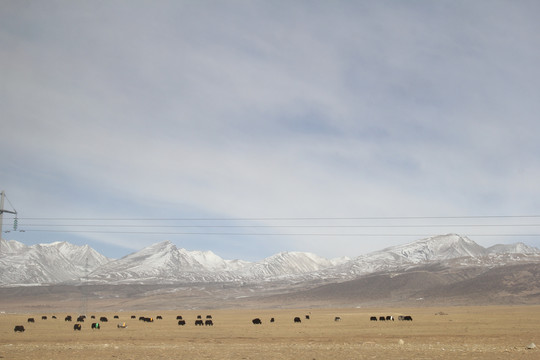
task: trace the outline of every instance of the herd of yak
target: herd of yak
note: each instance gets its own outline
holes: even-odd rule
[[[205,321],[200,314],[195,321],[195,326],[214,326],[211,314],[206,316]],[[99,330],[101,327],[100,323],[108,322],[108,318],[103,316],[98,320],[101,322],[92,322],[90,327],[94,330]],[[76,331],[80,331],[82,328],[81,323],[85,321],[87,315],[80,315],[77,319],[77,323],[72,328]],[[369,321],[394,321],[394,316],[381,316],[378,318],[375,316],[371,316]],[[183,326],[187,323],[180,314],[176,318],[179,326]],[[154,322],[154,318],[150,317],[140,316],[138,321],[149,322]],[[15,332],[24,332],[25,330],[24,325],[16,325],[14,329]],[[399,316],[397,320],[404,321],[412,321],[412,316]],[[263,321],[259,318],[254,318],[251,322],[255,325],[261,325]],[[116,324],[118,328],[126,328],[127,326],[125,322]],[[72,316],[68,315],[63,319],[67,322],[72,322]],[[294,323],[301,323],[302,319],[299,317],[294,317]],[[32,318],[28,318],[27,323],[34,323],[36,319]],[[341,321],[341,317],[336,316],[333,321]],[[162,316],[157,316],[155,320],[163,320]],[[310,320],[310,315],[305,315],[305,320]],[[271,324],[275,322],[273,316],[270,320]],[[119,315],[115,315],[113,319],[119,319]],[[132,315],[130,319],[136,319],[136,315]],[[42,316],[42,320],[47,320],[47,316]],[[96,318],[93,314],[90,319],[94,319]],[[52,316],[53,319],[56,319],[56,316]]]

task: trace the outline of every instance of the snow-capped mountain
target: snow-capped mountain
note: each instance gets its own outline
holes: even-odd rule
[[[89,276],[92,281],[101,281],[105,280],[119,282],[144,281],[179,282],[215,282],[224,281],[276,279],[282,277],[289,277],[328,268],[343,260],[329,260],[310,253],[296,252],[282,252],[255,263],[239,260],[225,260],[210,251],[189,251],[185,249],[179,249],[169,241],[154,244],[140,251],[104,265]]]
[[[395,246],[384,249],[378,252],[392,256],[395,260],[402,261],[407,261],[415,263],[438,260],[446,260],[456,258],[469,256],[474,257],[483,256],[487,254],[486,249],[469,239],[455,234],[450,234],[446,235],[441,235],[419,240],[409,244]]]
[[[27,246],[19,242],[12,240],[6,241],[8,240],[1,240],[0,238],[0,255],[4,254],[15,254],[19,253],[25,249]]]
[[[406,244],[394,246],[360,256],[332,270],[333,273],[337,273],[342,277],[350,278],[380,271],[391,271],[424,264],[437,262],[446,263],[451,260],[456,264],[455,259],[472,259],[475,261],[464,261],[462,265],[480,265],[491,266],[496,265],[496,260],[489,256],[504,254],[525,254],[534,255],[540,262],[540,250],[523,244],[497,245],[486,249],[466,237],[455,234],[448,234],[435,236],[419,240]],[[330,277],[327,270],[324,275]],[[506,258],[504,264],[509,263]],[[519,261],[518,257],[513,260]]]
[[[198,283],[282,281],[296,282],[326,280],[347,280],[375,272],[403,270],[414,266],[437,263],[447,266],[500,266],[523,261],[540,261],[540,250],[521,243],[484,248],[468,238],[454,234],[448,234],[423,239],[407,244],[390,247],[351,259],[345,258],[329,260],[311,253],[301,252],[281,252],[257,262],[250,262],[239,260],[225,260],[210,251],[190,251],[178,248],[168,241],[155,244],[116,260],[108,259],[87,246],[78,246],[63,242],[29,246],[13,241],[0,241],[0,286],[19,284],[40,284],[69,282],[76,283],[85,278],[92,283],[118,284],[123,283]],[[86,278],[86,270],[90,272]]]
[[[155,244],[117,260],[104,265],[90,275],[91,281],[112,281],[116,282],[145,281],[180,282],[219,281],[233,280],[235,276],[228,274],[245,266],[250,263],[240,260],[232,261],[223,259],[210,251],[191,251],[180,249],[168,241]]]
[[[531,254],[538,253],[538,249],[529,246],[521,242],[513,244],[498,244],[490,247],[486,249],[489,254]]]
[[[10,241],[0,240],[0,266],[2,270],[0,274],[0,285],[56,283],[70,281],[77,281],[100,266],[111,260],[100,254],[87,245],[79,246],[63,242],[58,242],[28,246],[12,240]]]
[[[246,277],[260,279],[288,277],[310,273],[329,268],[349,260],[345,258],[329,260],[318,256],[312,253],[300,252],[280,252],[259,262],[247,264],[241,272]]]

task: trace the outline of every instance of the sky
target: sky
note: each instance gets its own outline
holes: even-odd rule
[[[18,231],[13,231],[13,216],[4,213],[4,237],[29,245],[57,241],[86,244],[110,257],[118,258],[157,242],[168,240],[187,250],[210,250],[226,259],[258,260],[281,251],[308,251],[324,257],[354,256],[433,235],[458,232],[484,246],[521,241],[540,247],[540,120],[540,3],[536,1],[420,1],[164,1],[33,1],[0,1],[0,188],[8,197],[4,208],[17,210]]]

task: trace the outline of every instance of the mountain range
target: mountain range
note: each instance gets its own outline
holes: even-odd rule
[[[225,260],[210,251],[190,251],[178,248],[169,241],[157,243],[119,259],[107,258],[86,245],[79,246],[64,242],[28,246],[13,240],[0,240],[0,286],[6,287],[53,284],[92,284],[96,285],[143,284],[250,283],[321,283],[350,281],[366,275],[384,272],[409,271],[416,268],[436,265],[454,268],[482,267],[489,268],[535,262],[540,262],[540,250],[521,243],[494,246],[485,248],[466,237],[455,234],[446,234],[423,239],[410,243],[391,247],[353,258],[327,259],[308,252],[281,252],[257,262],[238,260]]]
[[[81,281],[88,269],[95,269],[111,261],[87,245],[79,246],[64,242],[58,242],[28,246],[13,240],[8,241],[0,240],[0,286],[13,285],[37,285],[75,281]]]

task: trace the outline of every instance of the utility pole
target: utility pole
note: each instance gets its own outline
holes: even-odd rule
[[[3,222],[3,214],[6,213],[15,214],[16,216],[17,212],[15,211],[11,211],[4,209],[4,201],[6,197],[5,195],[5,191],[2,190],[0,194],[0,241],[2,238],[2,234],[3,234],[2,230]]]

